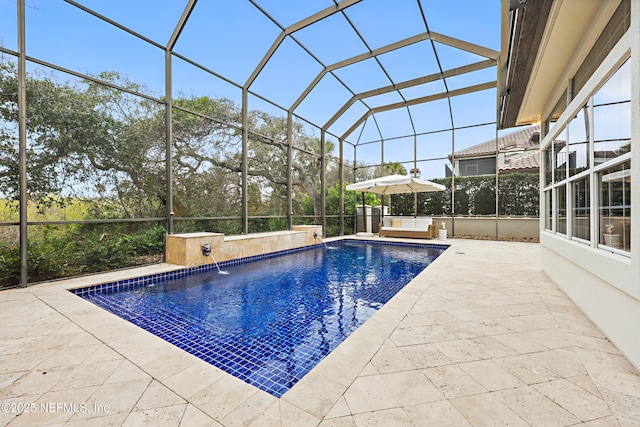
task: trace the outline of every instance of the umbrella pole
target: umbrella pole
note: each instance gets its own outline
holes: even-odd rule
[[[365,194],[366,193],[362,192],[362,201],[363,219],[363,232],[367,233],[366,218],[365,199]]]

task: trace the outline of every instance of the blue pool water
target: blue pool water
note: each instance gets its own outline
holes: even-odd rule
[[[321,246],[245,263],[220,265],[230,274],[220,275],[215,268],[195,274],[180,274],[179,280],[170,275],[146,278],[137,282],[128,281],[122,286],[101,286],[72,291],[77,294],[233,375],[277,397],[281,396],[445,250],[446,246],[368,242],[344,240],[333,244],[331,249]]]

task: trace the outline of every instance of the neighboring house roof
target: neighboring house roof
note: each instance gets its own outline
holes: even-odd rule
[[[538,171],[540,166],[540,154],[536,149],[536,151],[523,155],[514,159],[510,159],[503,165],[499,167],[499,173],[505,173],[517,171],[521,172],[528,171]]]
[[[499,151],[503,152],[508,151],[525,151],[539,148],[539,144],[540,124],[535,124],[499,137],[498,140]],[[461,150],[454,153],[456,158],[465,157],[476,157],[491,154],[495,154],[496,150],[496,140],[492,139],[481,143]]]

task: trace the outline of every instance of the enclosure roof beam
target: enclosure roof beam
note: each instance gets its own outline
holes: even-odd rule
[[[493,62],[492,65],[498,60],[500,53],[491,49],[442,34],[435,32],[424,32],[379,48],[344,60],[325,67],[302,93],[289,109],[289,111],[294,111],[319,82],[327,73],[343,67],[381,55],[425,40],[431,40],[484,57]]]
[[[339,139],[341,140],[345,140],[347,136],[348,136],[358,128],[372,113],[372,110],[368,110],[365,114],[352,125]]]
[[[285,28],[279,35],[269,49],[252,73],[246,82],[243,88],[247,89],[251,86],[259,74],[271,58],[286,36],[291,34],[314,23],[355,4],[363,0],[344,0],[339,3],[329,7]]]
[[[368,117],[373,114],[411,106],[448,98],[475,92],[491,89],[497,87],[497,81],[492,81],[463,88],[409,100],[378,107],[370,109],[347,130],[339,139],[344,139],[348,136]]]
[[[273,55],[284,39],[286,35],[285,30],[278,35],[278,36],[258,65],[254,70],[246,82],[245,81],[244,89],[248,89],[255,80],[266,64],[270,59]]]
[[[298,22],[291,25],[285,29],[286,34],[290,34],[304,28],[329,16],[362,1],[363,0],[343,0],[334,6],[330,6],[314,14],[309,16]]]
[[[360,99],[370,97],[390,92],[394,90],[399,90],[439,80],[444,77],[447,78],[495,66],[497,61],[491,60],[486,60],[479,62],[455,68],[440,73],[440,72],[399,83],[395,85],[391,85],[384,87],[371,90],[355,95]]]
[[[175,45],[184,27],[196,4],[197,0],[189,0],[169,40],[166,46],[166,50],[173,51]]]
[[[475,44],[468,42],[442,34],[431,32],[430,35],[431,35],[430,39],[437,42],[459,49],[484,57],[489,59],[498,60],[500,56],[500,52]]]
[[[343,114],[358,100],[378,95],[427,83],[439,80],[444,77],[445,78],[451,77],[491,67],[496,65],[496,61],[489,59],[482,61],[448,70],[441,73],[436,73],[396,84],[383,87],[360,93],[355,95],[346,102],[341,109],[336,112],[322,128],[327,129],[333,125],[339,118]]]
[[[497,84],[496,80],[463,88],[449,91],[405,101],[400,102],[374,108],[371,109],[373,114],[423,103],[431,102],[437,100],[448,98],[484,90],[495,88]]]
[[[357,63],[394,50],[429,39],[429,34],[425,32],[393,43],[379,48],[335,63],[327,66],[322,70],[292,105],[289,110],[293,112],[326,74],[340,68]]]

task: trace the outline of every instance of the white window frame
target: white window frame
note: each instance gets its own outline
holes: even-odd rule
[[[599,222],[599,189],[598,176],[599,172],[631,159],[632,153],[628,153],[595,166],[594,151],[594,125],[593,116],[594,112],[593,97],[601,88],[618,70],[626,61],[631,61],[631,49],[622,47],[629,44],[629,36],[627,32],[613,50],[567,107],[544,138],[540,147],[541,155],[541,189],[540,198],[545,218],[541,227],[541,232],[553,235],[581,246],[589,246],[594,249],[630,258],[633,245],[628,252],[605,246],[599,244],[600,227]],[[552,167],[552,183],[544,187],[546,160],[545,151],[563,131],[568,131],[568,126],[571,121],[586,104],[590,120],[589,139],[589,154],[590,168],[575,175],[569,177],[569,160],[565,164],[566,170],[565,179],[559,182],[555,182],[555,161]],[[590,191],[591,237],[590,241],[572,237],[571,225],[573,220],[572,199],[571,189],[574,181],[580,179],[589,175]],[[566,233],[559,233],[557,228],[558,218],[557,204],[558,200],[557,193],[562,186],[565,186],[567,200],[566,219]],[[546,213],[547,207],[544,192],[552,190],[552,230],[546,229]],[[556,154],[554,149],[552,159]]]

